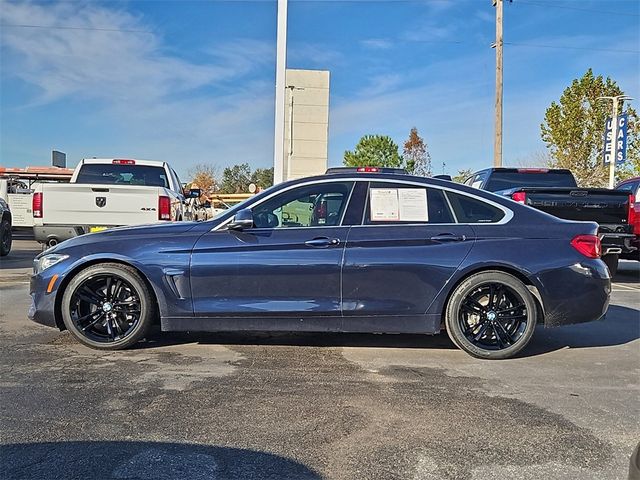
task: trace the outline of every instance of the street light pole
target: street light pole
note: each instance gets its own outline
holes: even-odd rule
[[[494,167],[502,167],[502,161],[503,125],[503,0],[492,0],[496,10],[496,40],[494,46],[496,50],[496,87],[495,110],[495,126],[494,149]]]
[[[606,96],[598,97],[599,100],[612,100],[612,122],[611,133],[612,137],[610,142],[611,148],[609,159],[609,188],[613,189],[615,185],[615,167],[617,158],[618,146],[618,109],[620,100],[623,104],[625,100],[631,100],[632,98],[625,95],[620,95],[616,96]],[[605,150],[604,155],[606,159],[607,153]],[[606,145],[606,138],[605,143]]]
[[[285,125],[285,93],[286,71],[287,33],[287,14],[288,0],[278,0],[277,13],[277,43],[275,101],[274,152],[274,184],[281,183],[284,179],[284,147],[285,133],[284,129]]]

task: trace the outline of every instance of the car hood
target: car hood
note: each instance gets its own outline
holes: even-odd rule
[[[114,239],[120,239],[124,237],[158,236],[159,235],[174,236],[182,234],[191,230],[196,227],[204,225],[204,222],[192,222],[180,221],[182,222],[159,223],[119,227],[113,228],[99,232],[86,234],[75,237],[65,241],[46,251],[46,253],[52,253],[69,248]]]

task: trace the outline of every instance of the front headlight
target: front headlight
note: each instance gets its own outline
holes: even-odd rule
[[[70,257],[68,256],[69,255],[51,253],[53,254],[46,254],[34,260],[34,273],[38,274],[42,272],[52,266]]]

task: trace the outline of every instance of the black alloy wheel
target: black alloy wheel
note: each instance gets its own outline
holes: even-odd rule
[[[130,267],[118,264],[98,264],[84,270],[71,280],[64,293],[62,303],[64,324],[81,342],[94,348],[109,350],[125,348],[135,343],[144,336],[152,320],[151,307],[153,299],[146,284],[137,272]]]
[[[527,345],[533,334],[537,320],[537,308],[535,300],[526,286],[518,279],[504,272],[488,271],[473,275],[462,282],[453,293],[447,307],[446,322],[447,330],[454,343],[471,355],[482,358],[509,358]]]

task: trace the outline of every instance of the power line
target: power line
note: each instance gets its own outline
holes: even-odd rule
[[[111,32],[134,33],[141,33],[152,34],[153,32],[149,31],[137,30],[119,29],[109,28],[87,27],[58,26],[37,25],[21,24],[0,24],[0,27],[23,28],[31,28],[50,29],[73,30],[96,31]]]
[[[609,52],[622,53],[627,53],[640,54],[640,50],[609,49],[607,48],[580,47],[566,46],[552,45],[538,44],[534,44],[515,42],[504,42],[505,45],[520,46],[538,48],[565,49],[574,50],[597,51]]]
[[[546,8],[554,8],[587,12],[593,13],[604,14],[616,15],[621,16],[625,16],[640,17],[640,14],[629,13],[615,12],[604,10],[598,10],[575,7],[563,5],[558,5],[554,3],[539,2],[527,0],[517,0],[517,3],[527,5],[534,6],[538,6]]]

